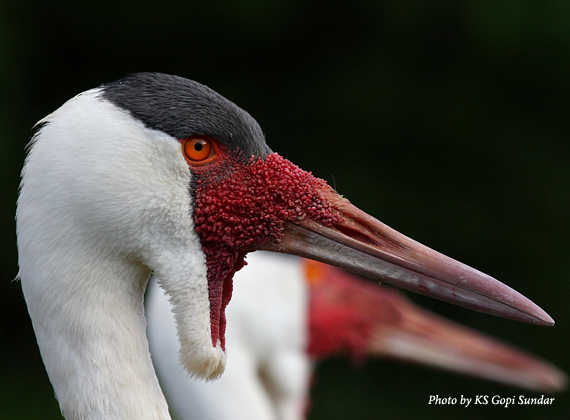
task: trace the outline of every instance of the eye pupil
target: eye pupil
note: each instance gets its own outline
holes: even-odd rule
[[[188,163],[193,165],[196,164],[209,163],[215,156],[215,149],[213,145],[213,140],[207,137],[201,136],[194,136],[181,140],[183,153]]]

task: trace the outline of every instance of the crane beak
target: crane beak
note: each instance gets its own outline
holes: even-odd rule
[[[386,287],[377,287],[372,283],[331,266],[310,260],[303,260],[305,278],[310,289],[308,353],[317,361],[330,355],[348,352],[357,361],[367,356],[395,359],[460,373],[505,384],[546,392],[560,391],[567,385],[567,375],[554,365],[481,333],[436,315],[417,306],[403,294],[394,289]]]
[[[282,240],[263,249],[297,255],[340,267],[360,275],[470,309],[511,319],[539,325],[551,326],[555,322],[544,310],[516,291],[493,278],[481,272],[431,249],[399,233],[356,207],[332,190],[322,190],[322,197],[340,216],[342,221],[333,226],[327,226],[308,218],[295,223],[285,222]]]
[[[560,391],[566,386],[567,376],[556,366],[502,343],[497,340],[421,309],[399,294],[393,294],[394,299],[390,306],[397,315],[388,320],[384,319],[374,324],[372,333],[369,339],[367,353],[381,357],[388,357],[456,372],[497,382],[544,392]]]

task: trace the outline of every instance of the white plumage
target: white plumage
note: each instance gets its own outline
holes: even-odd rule
[[[415,291],[489,313],[543,325],[553,325],[552,319],[535,304],[496,280],[403,236],[350,204],[327,185],[270,150],[257,123],[249,114],[203,85],[179,77],[153,73],[140,73],[80,94],[41,121],[24,166],[17,215],[17,229],[21,283],[41,354],[63,413],[68,420],[122,420],[169,419],[169,413],[151,363],[145,331],[143,297],[149,275],[152,271],[172,304],[180,345],[180,362],[195,376],[216,379],[224,370],[224,309],[231,292],[231,279],[247,252],[261,249],[294,254],[328,262]],[[203,144],[212,152],[201,156]]]
[[[166,403],[156,381],[147,346],[142,299],[151,269],[164,280],[161,285],[174,294],[181,335],[186,363],[204,377],[216,375],[224,369],[225,357],[221,349],[211,347],[209,335],[209,308],[204,257],[188,210],[191,200],[187,186],[191,176],[178,144],[162,132],[147,129],[124,111],[98,98],[98,90],[92,90],[76,97],[41,122],[45,125],[35,138],[23,172],[24,180],[18,204],[18,240],[22,286],[43,359],[66,418],[82,418],[81,407],[86,407],[102,419],[125,419],[124,413],[132,413],[132,418],[168,418]]]
[[[218,380],[205,382],[191,379],[178,363],[178,349],[175,327],[168,302],[163,292],[154,281],[149,282],[147,298],[148,330],[153,358],[172,409],[179,419],[214,420],[228,419],[241,420],[291,420],[304,418],[307,401],[312,362],[306,353],[308,334],[308,290],[303,280],[302,268],[297,258],[260,252],[248,255],[248,266],[236,274],[234,295],[227,309],[228,325],[226,334],[227,342],[228,363],[224,373]]]
[[[461,373],[514,386],[545,392],[560,391],[568,379],[562,371],[549,363],[480,333],[420,309],[402,295],[384,287],[377,288],[345,272],[294,257],[257,251],[248,256],[248,265],[235,275],[236,289],[228,309],[228,362],[224,374],[217,381],[202,381],[191,378],[177,362],[178,347],[174,322],[166,296],[151,277],[146,303],[148,323],[147,331],[153,361],[172,412],[177,420],[301,420],[306,418],[310,406],[309,393],[315,363],[330,354],[346,356],[392,358]],[[336,342],[318,343],[323,335],[336,336]],[[361,326],[351,333],[338,331]],[[390,381],[389,377],[377,381]]]

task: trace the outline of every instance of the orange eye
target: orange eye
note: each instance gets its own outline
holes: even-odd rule
[[[215,148],[212,140],[206,137],[191,137],[181,141],[184,155],[188,162],[192,164],[200,164],[209,162],[215,155]]]

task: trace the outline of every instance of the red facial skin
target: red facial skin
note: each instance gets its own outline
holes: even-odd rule
[[[361,281],[345,272],[326,265],[309,260],[304,260],[305,275],[309,284],[310,293],[309,316],[309,334],[308,353],[313,359],[321,360],[334,355],[350,355],[354,360],[359,360],[366,356],[370,338],[373,333],[377,323],[381,321],[388,323],[390,319],[398,320],[399,314],[394,310],[390,301],[391,293],[385,290],[380,294],[377,285],[370,282]]]
[[[194,219],[207,261],[212,339],[213,346],[219,341],[225,349],[225,309],[231,297],[233,274],[246,264],[244,258],[246,253],[278,242],[283,237],[283,225],[287,222],[298,223],[307,218],[326,226],[333,226],[342,218],[323,197],[323,192],[331,192],[332,188],[323,180],[317,178],[275,153],[269,154],[264,160],[253,157],[244,161],[216,146],[218,158],[206,165],[191,167],[196,180],[194,191],[195,196]]]
[[[503,383],[550,392],[563,389],[567,381],[565,373],[549,363],[485,335],[435,315],[416,306],[402,294],[356,277],[337,268],[310,260],[303,260],[305,276],[309,286],[309,315],[308,354],[315,360],[322,360],[330,356],[347,355],[357,362],[363,362],[365,357],[369,356],[393,358],[432,366]],[[443,363],[432,355],[437,352],[448,359],[449,363]]]

